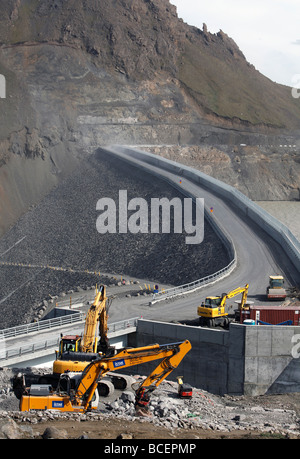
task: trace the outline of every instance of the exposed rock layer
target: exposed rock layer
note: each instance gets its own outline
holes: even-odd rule
[[[0,72],[5,76],[7,85],[6,99],[1,99],[0,124],[0,234],[4,233],[29,206],[37,202],[72,171],[86,150],[110,143],[141,145],[238,145],[243,142],[252,145],[272,145],[274,133],[279,138],[278,143],[291,143],[299,145],[292,132],[299,126],[300,104],[292,98],[290,88],[275,84],[255,70],[229,36],[222,31],[212,35],[204,25],[203,30],[191,27],[178,18],[175,7],[166,0],[95,0],[87,2],[67,1],[1,0],[0,37]],[[226,180],[252,193],[247,182],[257,183],[258,178],[242,166],[238,182],[233,165],[233,179],[229,173]],[[293,166],[297,166],[297,158],[287,152],[290,167],[284,171],[291,187],[298,186],[293,177]],[[272,196],[286,199],[290,194],[281,180],[281,185]],[[278,171],[266,168],[268,183],[273,181]],[[223,164],[221,160],[210,172],[219,177]],[[247,155],[255,161],[260,161],[259,156],[248,150]],[[208,171],[207,165],[200,157],[197,166]],[[259,198],[268,199],[267,185]]]

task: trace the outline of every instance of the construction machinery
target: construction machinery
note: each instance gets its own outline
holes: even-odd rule
[[[91,360],[97,358],[99,352],[106,355],[110,352],[114,352],[113,348],[109,346],[108,333],[108,309],[107,304],[108,300],[106,294],[106,288],[103,284],[97,293],[94,301],[87,313],[83,337],[76,335],[66,335],[61,337],[59,346],[59,350],[56,354],[56,359],[53,365],[53,374],[61,374],[67,371],[82,371],[88,364]],[[99,332],[100,340],[98,339],[96,331],[99,322]]]
[[[192,387],[190,384],[186,383],[183,382],[183,378],[182,376],[178,376],[177,378],[178,384],[178,394],[179,398],[192,398]]]
[[[269,277],[269,284],[266,290],[266,294],[268,299],[280,300],[284,300],[287,296],[287,293],[284,287],[284,280],[283,276],[279,275],[273,275]]]
[[[99,358],[89,363],[80,376],[76,372],[77,378],[75,386],[71,384],[72,378],[66,373],[61,375],[58,386],[55,390],[49,385],[34,385],[30,387],[25,387],[21,376],[19,376],[19,389],[22,393],[20,400],[20,411],[41,410],[53,409],[55,410],[73,412],[85,412],[89,410],[97,408],[97,390],[98,383],[107,373],[156,360],[162,360],[149,376],[141,382],[136,390],[136,397],[135,404],[136,408],[147,409],[150,399],[150,395],[169,374],[179,365],[181,361],[191,348],[191,343],[187,340],[185,341],[163,345],[156,344],[139,348],[123,349],[113,356],[99,356]]]
[[[239,302],[239,311],[244,310],[247,300],[248,290],[249,286],[247,283],[244,287],[240,287],[227,293],[224,293],[220,296],[211,296],[206,298],[204,302],[198,307],[197,311],[199,318],[199,322],[200,326],[204,326],[213,327],[219,325],[224,327],[228,327],[229,323],[228,311],[226,309],[226,300],[236,296],[242,294],[241,302]]]
[[[38,379],[38,384],[46,384],[51,385],[55,389],[59,382],[60,376],[66,372],[76,373],[80,373],[88,366],[91,361],[99,358],[99,355],[104,356],[114,355],[116,351],[114,347],[109,345],[108,332],[108,311],[110,303],[106,295],[106,288],[103,284],[97,292],[93,303],[90,307],[87,313],[83,335],[61,335],[61,339],[59,345],[59,349],[56,353],[56,358],[53,364],[53,373],[41,375]],[[131,380],[128,376],[117,374],[113,375],[109,374],[106,378],[102,379],[98,386],[98,390],[101,395],[111,395],[115,388],[120,389],[124,389],[130,384]],[[99,322],[99,338],[97,335],[97,326]]]

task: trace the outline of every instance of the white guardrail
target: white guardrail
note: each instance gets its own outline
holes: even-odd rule
[[[184,177],[207,188],[211,191],[235,204],[241,211],[246,216],[257,224],[280,244],[295,267],[300,273],[300,242],[285,225],[269,214],[245,195],[233,187],[222,182],[197,170],[168,159],[146,152],[131,148],[114,146],[107,149],[113,153],[124,153],[130,157],[135,158],[151,165],[156,166],[172,173],[179,174]],[[230,274],[236,266],[236,254],[233,242],[224,229],[210,213],[206,212],[206,216],[210,221],[216,231],[223,241],[231,257],[231,261],[226,267],[214,274],[187,284],[153,294],[153,302],[190,292],[215,281]],[[168,181],[174,186],[174,182]]]
[[[42,320],[35,322],[14,327],[6,329],[0,330],[0,348],[1,346],[1,340],[16,337],[22,335],[27,335],[32,333],[50,329],[78,322],[83,322],[85,318],[85,314],[82,312],[77,312],[55,318]]]
[[[7,349],[5,345],[5,338],[26,335],[38,331],[47,330],[59,327],[63,325],[81,322],[84,322],[85,313],[79,312],[67,316],[46,320],[42,320],[39,322],[26,325],[23,325],[9,329],[0,330],[0,362],[9,360],[11,358],[19,357],[23,356],[44,350],[51,349],[58,346],[60,340],[60,336],[51,339],[35,341],[35,342]],[[109,332],[112,333],[118,331],[125,330],[129,328],[137,326],[138,318],[132,318],[110,324],[109,325]]]
[[[229,275],[235,269],[236,263],[236,259],[233,259],[227,266],[215,273],[198,280],[189,283],[164,290],[153,294],[152,303],[165,299],[175,297],[173,296],[181,295],[192,292],[206,285],[211,284],[222,278]]]

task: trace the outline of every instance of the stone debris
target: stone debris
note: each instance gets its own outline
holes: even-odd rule
[[[43,439],[66,439],[68,438],[68,434],[66,430],[57,428],[52,426],[48,427],[47,427],[43,433],[42,436]]]
[[[27,412],[18,412],[18,401],[9,386],[11,370],[1,370],[0,375],[0,389],[2,393],[0,401],[0,438],[30,438],[33,433],[30,429],[30,424],[37,424],[41,422],[49,422],[49,430],[43,434],[41,438],[67,438],[66,432],[57,432],[51,426],[51,421],[98,421],[113,418],[121,419],[128,421],[139,419],[140,422],[149,422],[155,425],[172,430],[180,428],[185,429],[201,428],[215,431],[228,432],[239,430],[280,434],[295,438],[300,438],[300,424],[296,411],[292,410],[266,407],[249,403],[245,397],[222,396],[224,397],[211,394],[201,389],[193,388],[193,397],[189,399],[179,399],[177,392],[177,383],[172,381],[164,381],[152,395],[149,407],[149,417],[139,416],[134,407],[135,396],[132,390],[118,391],[111,397],[101,397],[97,411],[83,413],[68,413],[55,410]],[[21,426],[26,422],[26,430]]]

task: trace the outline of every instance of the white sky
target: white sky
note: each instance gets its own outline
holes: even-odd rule
[[[170,3],[176,6],[178,15],[184,22],[202,29],[205,22],[209,32],[216,33],[221,29],[234,40],[249,62],[254,65],[257,70],[275,82],[293,86],[292,77],[300,74],[300,0],[189,0],[170,0]]]

